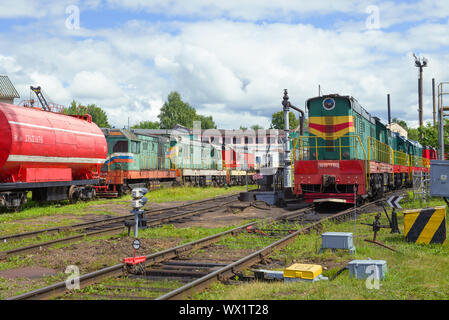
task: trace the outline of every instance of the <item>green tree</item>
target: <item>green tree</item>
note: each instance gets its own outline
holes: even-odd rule
[[[420,133],[418,128],[408,128],[407,132],[408,134],[408,138],[409,140],[418,141],[419,143],[420,139]]]
[[[97,124],[101,128],[111,128],[110,124],[108,123],[108,119],[107,115],[103,109],[99,107],[94,104],[90,104],[86,106],[77,105],[76,101],[73,100],[69,108],[64,109],[63,113],[71,115],[83,115],[87,113],[91,115],[93,122]]]
[[[155,121],[141,121],[141,122],[133,126],[132,127],[132,128],[137,129],[159,129],[160,127],[160,126],[159,122]]]
[[[217,127],[212,118],[212,116],[210,116],[196,115],[195,120],[196,121],[201,121],[201,129],[216,129]]]
[[[274,129],[285,129],[284,122],[284,112],[282,111],[278,111],[280,112],[273,113],[272,116],[271,128]],[[291,110],[289,113],[289,129],[292,130],[297,128],[299,124],[299,120],[298,120],[295,115]]]
[[[195,109],[189,103],[182,101],[181,97],[179,93],[175,91],[169,93],[168,98],[161,109],[160,114],[157,116],[160,120],[160,127],[164,129],[171,129],[177,124],[190,128],[193,128],[193,121],[201,121],[201,125],[202,129],[217,128],[211,116],[205,116],[197,114]]]
[[[428,122],[427,122],[425,126],[422,126],[417,129],[418,132],[419,142],[421,144],[424,146],[431,146],[435,148],[439,147],[438,146],[438,132],[437,127],[432,125]],[[410,138],[409,136],[409,139],[414,140]]]
[[[256,125],[251,126],[251,129],[255,130],[259,130],[260,128],[260,130],[265,129],[261,126],[256,124]]]

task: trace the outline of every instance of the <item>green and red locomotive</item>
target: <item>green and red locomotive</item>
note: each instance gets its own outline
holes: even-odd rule
[[[311,98],[307,100],[306,105],[309,114],[308,135],[293,138],[294,188],[293,192],[304,197],[307,202],[332,202],[353,203],[358,200],[380,197],[384,192],[406,186],[411,186],[413,175],[420,171],[428,173],[430,166],[430,160],[436,158],[435,150],[429,147],[423,147],[417,142],[409,140],[395,132],[390,131],[378,118],[371,116],[353,97],[334,94]]]

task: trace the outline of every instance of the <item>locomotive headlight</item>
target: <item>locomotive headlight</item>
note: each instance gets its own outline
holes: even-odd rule
[[[330,111],[328,110],[332,110],[335,106],[335,100],[331,98],[325,98],[322,103],[324,109]]]

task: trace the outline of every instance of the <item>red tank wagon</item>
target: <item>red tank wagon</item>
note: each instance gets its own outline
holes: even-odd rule
[[[98,183],[100,169],[107,156],[107,146],[105,138],[101,130],[91,119],[90,115],[80,116],[71,116],[42,110],[0,103],[0,128],[2,135],[0,142],[0,207],[16,208],[21,206],[26,200],[26,191],[32,191],[34,200],[40,201],[89,199],[95,196],[95,191],[91,186]]]

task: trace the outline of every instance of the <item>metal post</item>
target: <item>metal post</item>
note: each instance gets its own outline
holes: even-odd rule
[[[415,66],[419,68],[418,90],[419,106],[419,110],[418,108],[419,114],[419,125],[422,126],[423,124],[423,99],[422,95],[423,91],[423,67],[427,67],[428,63],[428,61],[424,56],[422,59],[418,58],[414,53],[413,55],[415,59]]]
[[[391,234],[396,233],[400,234],[400,231],[398,225],[397,214],[395,210],[395,208],[392,209],[391,227]]]
[[[440,160],[445,160],[444,157],[445,148],[444,147],[444,117],[443,113],[442,96],[442,86],[444,86],[440,83],[438,87],[438,107],[439,127],[439,133],[440,153]]]
[[[287,89],[284,89],[283,105],[284,117],[284,134],[285,138],[284,145],[284,176],[283,187],[286,188],[290,187],[291,181],[290,174],[291,174],[290,170],[291,170],[290,156],[289,135],[289,109],[290,105],[287,100],[289,99]]]
[[[387,98],[388,112],[388,124],[391,124],[391,113],[390,98],[390,94],[387,94]]]
[[[419,125],[420,127],[423,126],[423,96],[422,98],[423,91],[422,93],[423,87],[423,80],[422,75],[423,77],[423,70],[421,65],[419,68],[419,73],[418,86],[419,104]]]
[[[137,240],[138,237],[138,233],[139,221],[139,210],[134,210],[135,220],[135,227],[134,236]]]
[[[433,124],[435,127],[436,123],[436,101],[435,84],[435,80],[436,79],[432,78],[432,85],[433,101]]]

